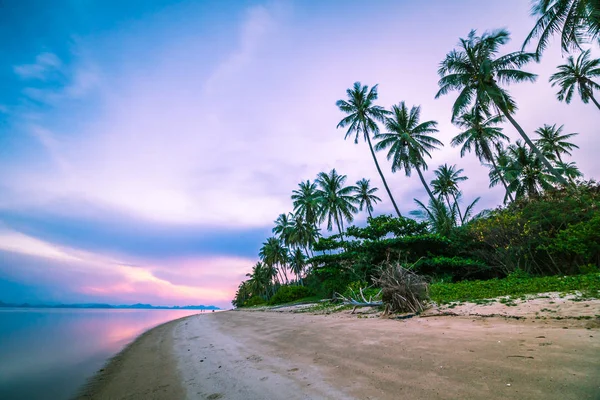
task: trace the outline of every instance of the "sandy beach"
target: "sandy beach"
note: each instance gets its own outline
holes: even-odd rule
[[[498,317],[486,318],[475,316],[443,316],[395,320],[344,313],[325,315],[290,313],[232,311],[190,317],[160,326],[143,335],[107,365],[91,383],[80,398],[95,399],[428,399],[600,399],[600,333],[597,320],[551,319],[515,319]],[[576,304],[582,310],[600,312],[599,301],[583,302]]]

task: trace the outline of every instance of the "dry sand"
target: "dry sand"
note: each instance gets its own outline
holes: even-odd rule
[[[287,313],[233,311],[191,317],[161,326],[144,335],[108,365],[88,391],[86,398],[103,399],[462,399],[600,399],[600,332],[598,320],[536,320],[532,310],[526,319],[486,318],[468,316],[415,318],[400,320],[358,317],[347,313],[326,315]],[[600,314],[600,301],[571,304],[587,312],[590,307]]]

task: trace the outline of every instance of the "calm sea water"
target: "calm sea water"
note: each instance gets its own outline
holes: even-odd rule
[[[82,384],[98,370],[102,367],[104,363],[140,334],[146,330],[167,321],[199,313],[199,310],[133,310],[93,309],[22,309],[0,308],[0,399],[5,400],[67,399],[75,395]]]

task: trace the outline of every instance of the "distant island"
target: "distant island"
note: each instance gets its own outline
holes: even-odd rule
[[[220,310],[220,308],[212,305],[207,306],[201,305],[175,306],[156,306],[149,304],[143,304],[139,303],[130,305],[114,305],[98,303],[68,304],[40,304],[20,303],[22,304],[6,303],[0,301],[0,307],[23,308],[75,308],[98,309],[169,309],[192,310]]]

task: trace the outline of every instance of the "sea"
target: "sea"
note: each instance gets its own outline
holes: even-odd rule
[[[57,400],[73,398],[84,384],[109,360],[144,331],[168,321],[199,313],[199,310],[137,309],[79,309],[62,308],[58,309],[40,308],[0,308],[0,400]]]

